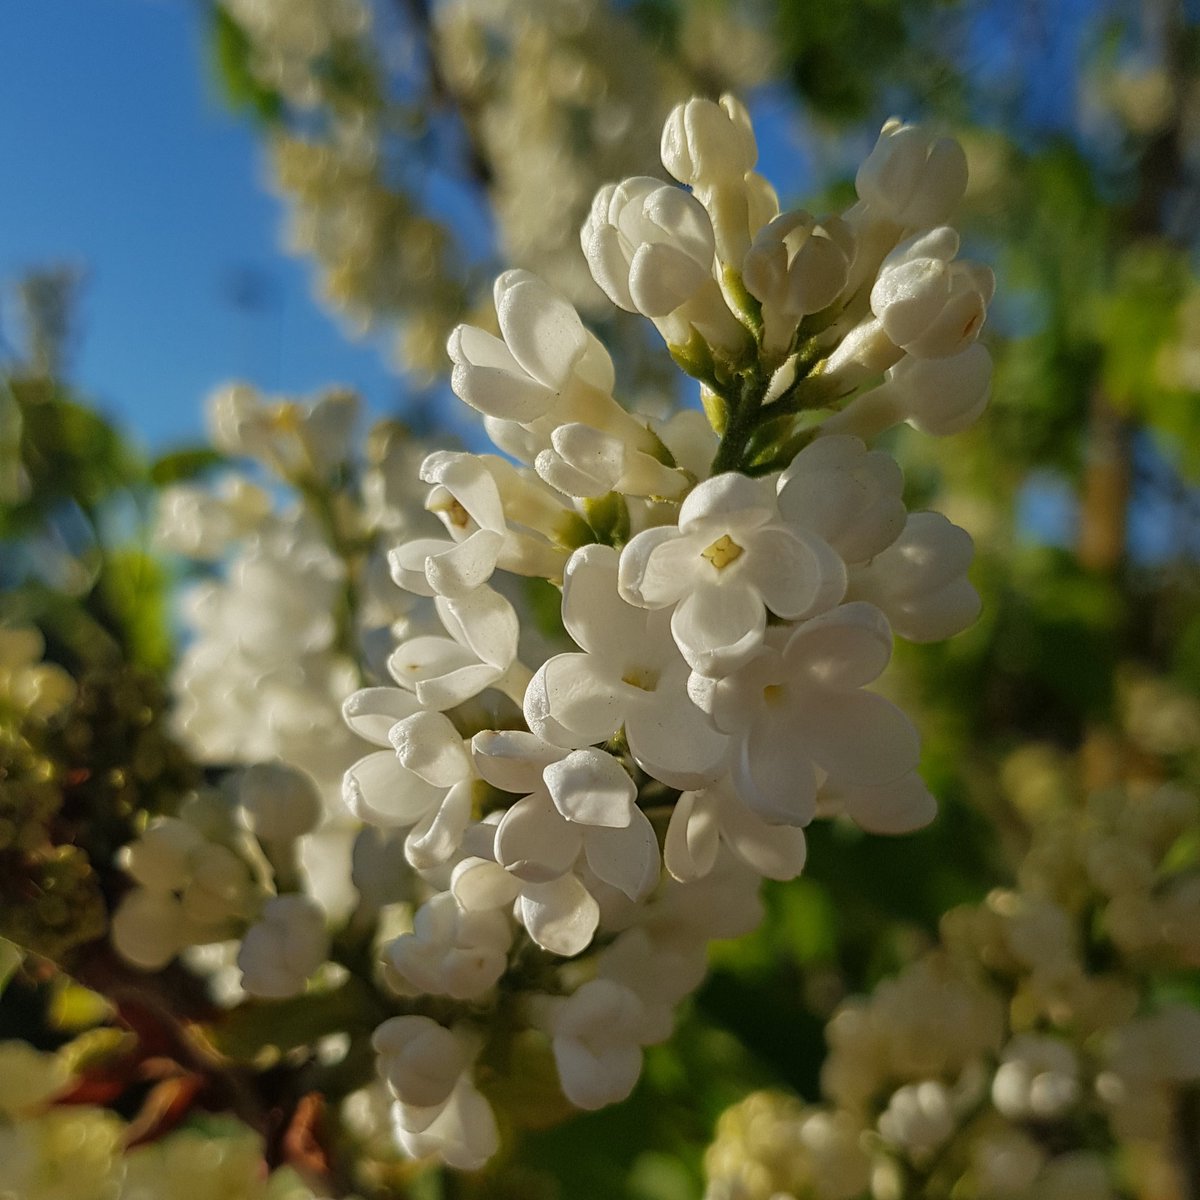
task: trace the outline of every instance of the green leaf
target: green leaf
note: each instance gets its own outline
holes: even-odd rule
[[[256,77],[251,67],[252,43],[242,28],[219,2],[210,6],[209,43],[211,61],[218,79],[223,86],[227,100],[233,108],[248,113],[266,124],[278,121],[283,115],[284,103],[278,92],[263,85]]]
[[[223,455],[210,447],[195,447],[171,452],[156,459],[151,466],[149,474],[152,483],[160,487],[193,479],[221,465],[226,461]]]

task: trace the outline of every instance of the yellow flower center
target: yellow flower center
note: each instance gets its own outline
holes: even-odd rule
[[[719,571],[723,570],[743,554],[743,548],[736,544],[729,535],[724,534],[701,552],[701,557],[707,560]]]
[[[658,682],[658,673],[644,668],[633,668],[622,676],[622,681],[643,691],[651,692],[655,690]]]

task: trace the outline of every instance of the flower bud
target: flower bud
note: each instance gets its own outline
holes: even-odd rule
[[[704,99],[692,99],[675,107],[666,119],[661,140],[661,157],[664,165],[674,178],[693,187],[733,180],[740,181],[754,166],[758,156],[757,146],[747,111],[735,98],[727,94],[717,103]]]
[[[970,261],[951,261],[958,250],[958,235],[948,227],[940,227],[903,243],[885,259],[870,296],[871,308],[891,341],[917,358],[942,358],[956,355],[974,341],[985,320],[987,307],[994,291],[994,277],[990,269]]]
[[[237,963],[243,974],[242,986],[252,995],[275,999],[296,995],[303,991],[309,977],[326,959],[329,949],[329,938],[322,909],[308,897],[299,894],[273,897],[264,907],[260,920],[248,930],[238,954]]]
[[[253,832],[263,842],[290,842],[308,833],[319,823],[323,813],[323,806],[320,794],[313,780],[304,772],[281,763],[256,763],[243,771],[238,778],[238,800],[246,812]]]
[[[902,124],[898,118],[892,118],[883,126],[875,148],[859,168],[855,179],[857,193],[880,218],[904,227],[928,227],[943,222],[965,193],[968,172],[965,154],[958,142],[951,138],[932,138],[922,126]]]

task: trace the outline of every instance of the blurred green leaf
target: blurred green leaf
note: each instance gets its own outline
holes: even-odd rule
[[[160,487],[192,480],[225,463],[225,457],[215,449],[205,446],[174,451],[160,457],[152,463],[149,473],[151,483]]]

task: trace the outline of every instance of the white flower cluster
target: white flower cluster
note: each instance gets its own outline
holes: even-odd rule
[[[952,910],[943,919],[942,944],[863,1000],[849,1001],[836,1012],[826,1030],[830,1051],[821,1076],[828,1107],[806,1107],[761,1093],[724,1116],[708,1158],[711,1200],[763,1200],[785,1194],[810,1200],[893,1200],[971,1195],[986,1200],[1117,1200],[1137,1178],[1161,1180],[1163,1195],[1184,1194],[1178,1150],[1182,1095],[1200,1079],[1200,1011],[1186,1002],[1161,997],[1155,983],[1200,966],[1200,881],[1191,840],[1200,811],[1195,795],[1168,784],[1096,795],[1083,811],[1068,810],[1038,826],[1015,889],[995,891],[983,904]]]
[[[213,487],[179,484],[162,493],[157,533],[161,545],[216,567],[213,575],[187,589],[183,614],[192,634],[172,679],[175,732],[198,761],[218,767],[283,762],[315,780],[322,799],[322,819],[304,832],[298,849],[310,891],[335,915],[355,903],[349,879],[349,856],[357,825],[341,801],[341,775],[358,754],[357,741],[340,720],[341,701],[360,682],[360,663],[379,655],[409,614],[412,602],[387,577],[386,562],[373,550],[378,541],[412,533],[419,504],[409,479],[412,451],[407,441],[382,428],[373,433],[373,461],[361,473],[354,454],[358,402],[348,393],[331,390],[310,403],[268,400],[244,384],[218,390],[209,406],[214,445],[226,453],[253,462],[300,494],[285,508],[273,503],[267,491],[243,473],[228,473]]]
[[[625,1098],[638,1080],[643,1046],[669,1036],[674,1008],[703,978],[707,941],[744,932],[758,921],[757,881],[794,878],[805,862],[804,827],[816,816],[846,815],[869,830],[901,833],[929,822],[936,807],[916,772],[920,744],[908,717],[871,687],[889,662],[894,630],[917,641],[948,637],[974,620],[979,599],[966,579],[971,539],[937,513],[907,513],[897,462],[863,440],[904,419],[938,435],[965,426],[986,402],[988,357],[974,342],[992,289],[989,271],[956,258],[957,235],[941,223],[966,186],[960,148],[893,121],[858,176],[860,203],[839,218],[780,212],[772,188],[753,171],[757,150],[745,111],[731,100],[681,104],[665,123],[662,161],[685,188],[637,178],[600,189],[581,238],[594,278],[614,302],[651,319],[683,367],[702,379],[710,428],[696,411],[650,426],[617,403],[612,360],[566,300],[528,271],[508,271],[494,286],[500,337],[463,325],[449,339],[455,393],[482,414],[491,439],[509,458],[437,451],[420,468],[446,536],[404,541],[389,556],[395,582],[433,602],[444,632],[403,638],[387,663],[396,686],[365,687],[345,702],[348,725],[378,748],[346,772],[346,803],[365,822],[393,832],[432,894],[408,933],[384,947],[387,977],[400,993],[459,1002],[461,1021],[417,1013],[384,1026],[377,1041],[403,1147],[462,1167],[480,1165],[496,1146],[494,1119],[472,1073],[493,1032],[486,1016],[499,995],[526,1026],[545,1032],[566,1099],[587,1110]],[[561,584],[561,622],[576,648],[532,661],[503,573]]]

